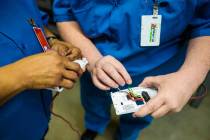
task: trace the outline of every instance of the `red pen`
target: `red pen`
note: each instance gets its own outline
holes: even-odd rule
[[[44,33],[43,32],[41,28],[36,25],[34,20],[32,19],[30,19],[29,22],[32,26],[33,28],[33,30],[42,48],[45,53],[47,50],[50,50],[50,46],[46,38]]]

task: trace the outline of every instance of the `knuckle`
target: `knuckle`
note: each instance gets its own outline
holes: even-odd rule
[[[103,76],[98,73],[97,72],[96,78],[97,76],[98,80],[105,82],[107,82],[106,77]]]
[[[80,55],[81,54],[81,50],[80,49],[75,47],[74,49],[77,54]]]
[[[57,65],[62,63],[62,61],[60,57],[59,56],[57,57],[52,56],[51,61],[55,63],[53,64],[56,64]]]
[[[98,60],[95,64],[96,69],[97,68],[100,67],[101,60]]]
[[[100,76],[98,75],[103,76],[102,73],[101,69],[100,68],[96,68],[95,71],[94,71],[97,76]]]
[[[96,73],[100,73],[101,71],[101,69],[97,67],[96,66],[95,71]]]
[[[57,68],[55,70],[54,68],[54,73],[57,77],[58,76],[62,75],[61,68]]]
[[[107,62],[111,61],[115,58],[110,55],[106,55],[108,56],[105,56],[102,60],[106,62]]]
[[[168,104],[169,102],[166,96],[159,96],[159,99],[165,103]]]
[[[67,81],[66,84],[66,88],[71,89],[74,85],[75,84],[71,81]]]
[[[117,82],[121,84],[125,84],[125,82],[120,76],[116,78]]]
[[[152,77],[147,77],[143,80],[145,81],[149,81],[153,79]]]
[[[158,118],[158,115],[156,114],[152,114],[151,116],[156,119]]]
[[[70,73],[73,77],[77,78],[78,76],[76,72],[72,71]]]
[[[123,83],[124,83],[124,80],[118,75],[115,76],[115,77],[118,82]]]
[[[106,57],[110,59],[115,59],[113,56],[109,55]]]
[[[80,67],[80,66],[81,65],[77,64],[74,66],[75,70],[79,71]]]
[[[154,111],[155,109],[155,105],[151,104],[148,106],[148,108],[150,111]]]
[[[53,79],[51,84],[52,84],[53,87],[59,86],[60,80],[58,78],[56,79],[57,78]]]
[[[181,108],[177,108],[173,111],[176,113],[182,112],[181,111],[182,109]]]
[[[102,67],[105,63],[106,58],[104,57],[100,58],[100,59],[96,61],[95,66],[96,67]]]
[[[70,76],[72,77],[72,79],[76,80],[78,77],[76,73],[74,72],[72,72]]]
[[[115,76],[119,76],[118,73],[117,74],[115,69],[107,69],[107,73],[108,71],[111,75],[112,73],[112,76],[117,77]]]
[[[103,58],[111,58],[113,56],[110,55],[108,55]]]
[[[171,102],[169,105],[170,109],[172,110],[176,110],[178,108],[178,104],[175,102]]]
[[[68,85],[69,90],[70,89],[74,87],[74,84],[72,83]]]

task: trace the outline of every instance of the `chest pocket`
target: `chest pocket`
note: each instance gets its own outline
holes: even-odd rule
[[[22,50],[21,49],[14,40],[5,34],[1,32],[0,33],[0,67],[14,62],[24,57],[24,54]]]
[[[163,26],[161,35],[162,33],[164,36],[165,37],[161,39],[162,41],[160,42],[166,42],[174,39],[175,38],[176,38],[182,34],[183,34],[183,32],[187,27],[190,20],[191,19],[194,12],[195,6],[195,1],[193,0],[159,0],[160,14],[162,14],[163,17],[162,28]],[[173,32],[170,32],[170,36],[167,36],[169,30]]]
[[[89,37],[94,37],[95,35],[95,19],[93,15],[94,0],[74,0],[76,1],[72,3],[72,11],[74,15],[74,16],[79,24],[80,24],[80,26],[85,35]]]

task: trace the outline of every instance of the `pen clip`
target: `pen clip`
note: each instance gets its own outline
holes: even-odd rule
[[[32,19],[28,19],[28,23],[34,27],[38,27],[37,26],[34,20],[31,18]]]

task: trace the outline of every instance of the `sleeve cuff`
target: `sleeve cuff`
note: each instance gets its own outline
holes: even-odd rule
[[[210,36],[210,28],[207,28],[198,30],[192,32],[190,36],[191,39],[204,36]]]
[[[74,16],[72,15],[55,15],[54,17],[54,21],[57,22],[71,21],[75,21],[76,20]]]
[[[42,22],[46,27],[48,25],[49,17],[49,15],[45,12],[40,10],[41,17],[42,21]]]

